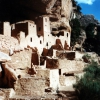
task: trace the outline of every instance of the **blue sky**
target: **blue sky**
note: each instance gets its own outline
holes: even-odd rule
[[[90,14],[94,15],[97,20],[99,20],[100,23],[100,0],[75,0],[78,2],[82,9],[82,13],[85,14]]]

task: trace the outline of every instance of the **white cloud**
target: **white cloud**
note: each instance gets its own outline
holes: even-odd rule
[[[87,4],[92,5],[95,0],[75,0],[79,3],[83,3]]]

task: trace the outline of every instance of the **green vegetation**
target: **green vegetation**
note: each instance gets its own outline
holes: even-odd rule
[[[89,63],[90,63],[92,59],[90,55],[86,54],[82,57],[84,61],[84,62]]]
[[[77,7],[77,9],[75,9],[76,14],[77,13],[81,13],[82,8],[80,6],[77,2],[78,1],[72,0],[73,7]]]
[[[77,78],[77,82],[78,83],[74,84],[74,88],[75,88],[77,92],[78,90],[79,96],[78,94],[79,100],[100,100],[100,66],[96,63],[98,62],[91,61],[93,62],[84,69],[85,75],[84,73],[83,77],[80,78],[82,79]]]
[[[94,38],[94,28],[97,26],[95,24],[91,23],[86,27],[86,30],[85,28],[87,38]]]
[[[78,43],[78,39],[80,35],[81,27],[79,20],[80,19],[74,18],[76,19],[72,19],[70,23],[72,29],[71,36],[71,45],[74,46],[77,41]],[[75,11],[74,12],[77,14],[81,14],[81,8],[79,4],[76,2],[78,1],[72,0],[73,7],[77,8],[73,10]]]
[[[86,51],[90,52],[92,52],[90,51],[95,52],[99,55],[100,55],[100,26],[96,26],[96,25],[92,23],[91,23],[86,27],[85,31],[86,31],[87,40],[86,38],[84,45],[82,46],[84,47]],[[96,27],[97,35],[94,35],[94,31],[95,27]]]
[[[80,13],[81,13],[82,8],[81,8],[79,4],[77,6],[77,12]]]
[[[96,37],[100,43],[100,26],[97,26],[97,36]]]
[[[80,35],[81,29],[85,30],[86,34],[86,38],[87,37],[85,41],[82,45],[82,46],[85,50],[87,52],[96,52],[99,56],[100,54],[100,26],[95,25],[97,24],[91,23],[86,27],[87,26],[82,26],[82,24],[81,20],[76,18],[77,19],[72,19],[70,23],[71,29],[72,27],[71,36],[71,46],[73,46],[77,43],[76,42],[80,44],[81,40],[80,36],[81,34]],[[76,13],[76,16],[81,14],[81,8],[79,4],[78,6],[78,3],[74,0],[72,0],[73,6],[73,7],[77,7],[78,8],[73,11]],[[97,34],[94,34],[94,32],[96,32],[97,30]],[[81,21],[81,25],[80,23]],[[84,21],[83,22],[84,24]]]
[[[82,58],[85,58],[90,59],[92,57],[90,55],[86,54],[85,55],[84,54]]]
[[[73,0],[72,1],[73,7],[77,6],[77,1]]]
[[[80,35],[81,28],[79,20],[76,18],[77,19],[72,19],[70,23],[72,29],[71,34],[71,45],[75,45],[75,44],[77,41]]]

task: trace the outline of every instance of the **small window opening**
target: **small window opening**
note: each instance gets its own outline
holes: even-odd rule
[[[67,32],[67,36],[68,38],[68,34]]]
[[[46,46],[48,46],[48,42],[47,41]]]
[[[74,76],[74,73],[65,73],[67,72],[63,73],[63,75],[68,76]]]
[[[61,75],[61,69],[59,69],[59,75]]]
[[[32,36],[30,39],[30,42],[32,42]]]
[[[40,44],[42,44],[42,41],[40,39]]]
[[[39,27],[39,31],[41,31],[41,27]]]
[[[45,22],[47,22],[47,18],[45,18]]]

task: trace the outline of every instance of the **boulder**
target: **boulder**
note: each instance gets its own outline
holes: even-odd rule
[[[16,71],[11,67],[13,66],[3,63],[1,64],[2,72],[2,77],[0,79],[0,87],[3,88],[14,88],[14,85],[17,79],[17,76]]]
[[[5,94],[1,89],[0,92],[0,100],[5,100]]]

